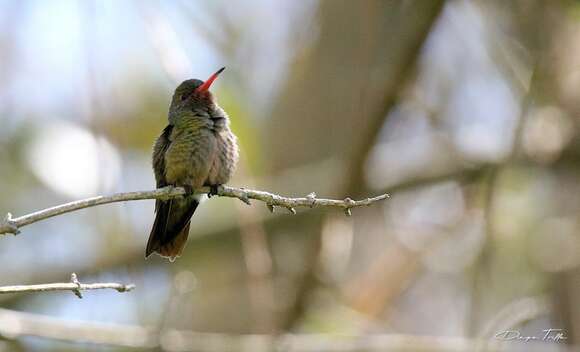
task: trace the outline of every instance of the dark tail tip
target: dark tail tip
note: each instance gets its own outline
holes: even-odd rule
[[[166,257],[173,261],[180,256],[187,241],[190,225],[190,220],[198,205],[197,199],[189,198],[191,199],[181,200],[159,201],[156,212],[156,216],[149,238],[145,252],[145,258],[149,257],[152,253],[156,253],[163,257]]]

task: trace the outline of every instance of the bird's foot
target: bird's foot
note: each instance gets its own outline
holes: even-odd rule
[[[195,190],[192,186],[188,185],[185,185],[181,187],[183,187],[185,191],[185,196],[190,196],[195,194]]]
[[[220,185],[211,185],[210,188],[210,190],[207,195],[209,199],[210,198],[213,196],[219,195],[218,194],[218,189]]]

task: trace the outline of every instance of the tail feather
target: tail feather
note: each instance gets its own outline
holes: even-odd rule
[[[194,197],[189,197],[182,199],[174,199],[166,201],[158,200],[156,203],[156,217],[147,244],[145,256],[148,257],[154,252],[164,257],[168,257],[172,261],[181,254],[186,243],[188,236],[190,224],[190,220],[194,213],[199,203],[198,199]]]

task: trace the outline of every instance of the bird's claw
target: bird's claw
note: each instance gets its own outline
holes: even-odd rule
[[[212,185],[208,188],[210,188],[210,190],[207,195],[209,199],[210,197],[218,195],[218,191],[219,185]]]
[[[195,189],[191,186],[189,185],[185,185],[181,187],[183,187],[185,191],[185,196],[190,196],[194,194],[195,193]]]

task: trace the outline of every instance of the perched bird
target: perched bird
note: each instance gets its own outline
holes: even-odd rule
[[[203,186],[215,187],[228,182],[236,166],[238,159],[237,139],[230,129],[228,116],[224,110],[218,106],[215,98],[209,90],[212,83],[225,68],[221,68],[204,82],[197,79],[186,80],[176,88],[170,105],[168,117],[169,123],[155,142],[153,150],[153,167],[158,188],[170,185],[184,187],[188,193],[185,197],[166,200],[157,200],[155,208],[156,216],[146,248],[146,258],[154,252],[168,258],[172,261],[181,254],[187,240],[191,218],[199,204],[200,196],[194,195],[193,191]]]

